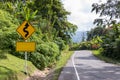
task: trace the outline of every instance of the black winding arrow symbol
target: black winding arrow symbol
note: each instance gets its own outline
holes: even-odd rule
[[[30,24],[26,23],[24,28],[23,29],[23,30],[26,34],[25,35],[26,38],[29,34],[29,33],[26,29],[30,26],[28,25]]]

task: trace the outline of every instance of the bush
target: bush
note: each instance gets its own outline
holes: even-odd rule
[[[99,52],[101,53],[105,50],[103,48],[99,48]]]
[[[83,42],[74,44],[73,45],[71,48],[71,50],[87,50],[91,49],[91,43],[89,41],[85,41],[87,42]]]
[[[73,45],[71,49],[74,50],[96,50],[100,48],[101,46],[102,41],[100,37],[99,38],[98,36],[94,38],[90,41],[81,42],[81,43]]]
[[[104,44],[102,47],[104,50],[102,53],[103,56],[112,57],[113,52],[114,54],[113,49],[114,49],[112,44]]]
[[[71,45],[70,50],[79,50],[79,45],[81,44],[77,43],[75,43]]]
[[[59,47],[60,50],[64,50],[66,47],[64,40],[60,39],[62,38],[57,38],[56,37],[55,42]]]
[[[46,42],[44,43],[39,44],[38,43],[36,52],[30,55],[30,59],[29,59],[36,67],[40,69],[44,69],[46,67],[51,67],[55,64],[57,59],[58,59],[59,55],[60,55],[59,48],[60,47],[56,46],[58,45],[53,42]]]
[[[120,41],[120,37],[116,39],[115,42],[116,43],[114,48],[116,49],[114,51],[117,53],[119,53],[118,56],[120,53]],[[119,57],[120,57],[120,56],[119,55]]]
[[[40,44],[37,46],[37,52],[38,52],[44,55],[45,56],[55,57],[59,55],[59,48],[55,43],[51,42],[48,42]]]
[[[105,50],[102,51],[102,55],[108,57],[115,59],[120,59],[120,36],[119,38],[115,38],[115,35],[117,34],[113,33],[110,35],[110,33],[109,33],[103,37],[103,41],[102,48]]]
[[[35,53],[30,54],[30,58],[29,56],[30,59],[29,59],[37,68],[42,70],[47,66],[48,62],[43,54],[41,54],[37,52]]]
[[[16,32],[16,29],[18,25],[19,27],[19,22],[18,21],[15,17],[11,15],[7,12],[3,10],[0,10],[0,17],[1,15],[0,22],[0,26],[1,24],[0,29],[0,41],[1,45],[0,43],[0,49],[4,50],[5,49],[13,50],[14,46],[15,48],[15,43],[19,36],[18,35]]]
[[[89,49],[87,47],[87,43],[84,42],[80,44],[79,48],[80,50],[84,50]]]

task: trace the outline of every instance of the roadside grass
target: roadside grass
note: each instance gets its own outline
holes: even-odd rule
[[[101,55],[99,50],[92,50],[93,55],[99,58],[99,59],[104,61],[108,63],[111,63],[120,65],[120,60],[115,60],[111,58],[106,57]]]
[[[54,73],[53,80],[58,80],[58,78],[60,74],[63,67],[64,67],[68,60],[71,56],[73,53],[73,51],[72,51],[64,50],[66,51],[62,51],[61,56],[59,61],[57,61],[57,63],[54,69],[55,72]]]
[[[0,80],[23,80],[27,77],[24,73],[24,67],[25,61],[24,60],[14,56],[6,52],[6,53],[3,54],[5,55],[1,55],[4,53],[1,51],[0,52],[0,56],[5,56],[3,57],[5,58],[0,58]],[[29,72],[30,74],[34,72],[36,69],[36,67],[29,61],[27,61],[28,67],[27,66],[28,70],[28,74]]]

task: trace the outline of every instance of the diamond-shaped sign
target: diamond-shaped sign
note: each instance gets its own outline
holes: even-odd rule
[[[17,29],[17,31],[25,40],[29,38],[34,32],[35,31],[34,27],[31,26],[30,23],[29,23],[26,21],[24,21]]]

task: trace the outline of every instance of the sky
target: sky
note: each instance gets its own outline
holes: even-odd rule
[[[94,12],[91,12],[93,2],[94,3],[99,3],[97,2],[101,3],[99,2],[104,2],[107,0],[61,0],[63,4],[65,9],[71,13],[72,14],[68,15],[68,21],[69,21],[74,24],[78,26],[78,30],[76,31],[87,31],[96,26],[94,25],[93,24],[94,19],[95,19],[99,17],[99,15]]]

